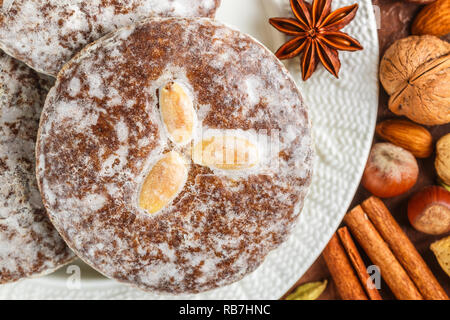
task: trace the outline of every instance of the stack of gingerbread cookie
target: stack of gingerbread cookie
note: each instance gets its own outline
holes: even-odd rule
[[[233,283],[256,269],[268,254],[286,240],[300,213],[311,181],[313,153],[309,116],[298,89],[285,68],[268,49],[249,36],[212,19],[220,0],[35,1],[31,0],[4,1],[0,4],[0,62],[0,284],[50,272],[78,257],[107,277],[158,293],[196,293]]]

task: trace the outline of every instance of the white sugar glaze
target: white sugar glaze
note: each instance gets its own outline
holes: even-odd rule
[[[116,29],[152,16],[204,17],[213,17],[220,3],[220,0],[83,0],[20,0],[8,1],[0,1],[0,48],[9,54],[26,63],[37,71],[55,76],[64,63],[87,44]]]
[[[47,91],[46,87],[48,83],[25,65],[13,59],[0,51],[0,283],[12,282],[24,278],[49,273],[75,257],[66,246],[46,216],[35,178],[35,161],[34,152],[39,118]]]

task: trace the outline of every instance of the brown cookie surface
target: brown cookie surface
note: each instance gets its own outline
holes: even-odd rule
[[[69,59],[86,45],[106,34],[119,28],[152,16],[203,17],[213,17],[217,8],[220,4],[220,0],[74,0],[5,0],[0,2],[0,48],[12,56],[24,62],[39,72],[54,76]]]
[[[40,115],[47,91],[48,80],[42,79],[34,71],[0,51],[0,284],[14,281],[27,277],[47,273],[70,261],[74,257],[48,219],[39,192],[35,176],[35,144]]]
[[[268,253],[285,241],[298,218],[311,181],[313,153],[309,116],[298,89],[287,71],[271,52],[249,36],[209,19],[161,19],[152,19],[121,29],[86,48],[65,66],[58,76],[56,85],[50,92],[43,112],[37,149],[37,174],[45,204],[52,221],[71,247],[86,262],[109,277],[155,292],[174,294],[200,292],[235,282],[258,267]],[[186,178],[179,193],[155,214],[141,208],[138,200],[146,178],[166,152],[177,152],[186,162]],[[191,153],[192,146],[222,134],[249,140],[258,152],[258,164],[250,168],[230,170],[225,166],[212,166],[195,160]],[[162,87],[171,82],[180,83],[192,101],[195,114],[192,144],[178,145],[171,140],[161,119],[160,98]],[[162,177],[161,184],[169,182]],[[159,188],[157,181],[152,186]]]

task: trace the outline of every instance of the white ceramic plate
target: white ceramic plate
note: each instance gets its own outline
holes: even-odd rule
[[[0,299],[168,299],[172,298],[195,299],[278,299],[296,282],[318,257],[342,219],[358,186],[371,144],[375,125],[378,102],[378,80],[377,76],[379,52],[376,25],[371,0],[333,0],[335,8],[358,2],[360,6],[357,18],[344,30],[359,39],[366,50],[354,53],[344,52],[340,54],[343,67],[340,74],[340,80],[336,80],[321,67],[306,83],[302,82],[298,57],[286,64],[296,80],[311,111],[317,154],[313,184],[299,222],[290,239],[277,250],[269,255],[261,267],[241,281],[232,285],[201,294],[188,296],[155,296],[105,278],[80,262],[65,267],[53,274],[45,277],[27,280],[0,287]],[[287,39],[273,28],[267,23],[268,17],[289,15],[288,0],[222,0],[223,4],[216,18],[252,35],[274,51]]]

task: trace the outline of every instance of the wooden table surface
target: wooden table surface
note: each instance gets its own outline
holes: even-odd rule
[[[433,273],[450,296],[450,279],[446,273],[441,269],[429,247],[431,243],[445,236],[434,237],[423,234],[414,230],[409,223],[407,217],[407,207],[408,199],[416,192],[425,186],[435,184],[436,182],[436,175],[434,167],[435,153],[430,158],[423,160],[419,160],[420,176],[417,184],[411,191],[404,195],[384,201],[403,229],[413,242]],[[388,47],[396,40],[406,37],[410,34],[410,26],[412,20],[420,9],[420,5],[409,3],[403,0],[372,0],[373,4],[378,7],[374,10],[379,11],[380,23],[378,32],[380,45],[380,59]],[[320,256],[312,266],[294,287],[307,282],[328,279],[329,283],[327,289],[319,299],[324,300],[335,300],[340,299],[322,256]],[[380,85],[380,103],[379,108],[378,121],[396,117],[387,107],[388,97]],[[450,132],[450,124],[442,126],[428,128],[436,141],[442,136]],[[357,205],[370,196],[370,193],[360,186],[349,209]],[[385,283],[383,281],[381,291],[382,299],[395,299]],[[362,249],[358,248],[367,266],[371,261],[366,257]],[[374,142],[379,142],[376,137]]]

